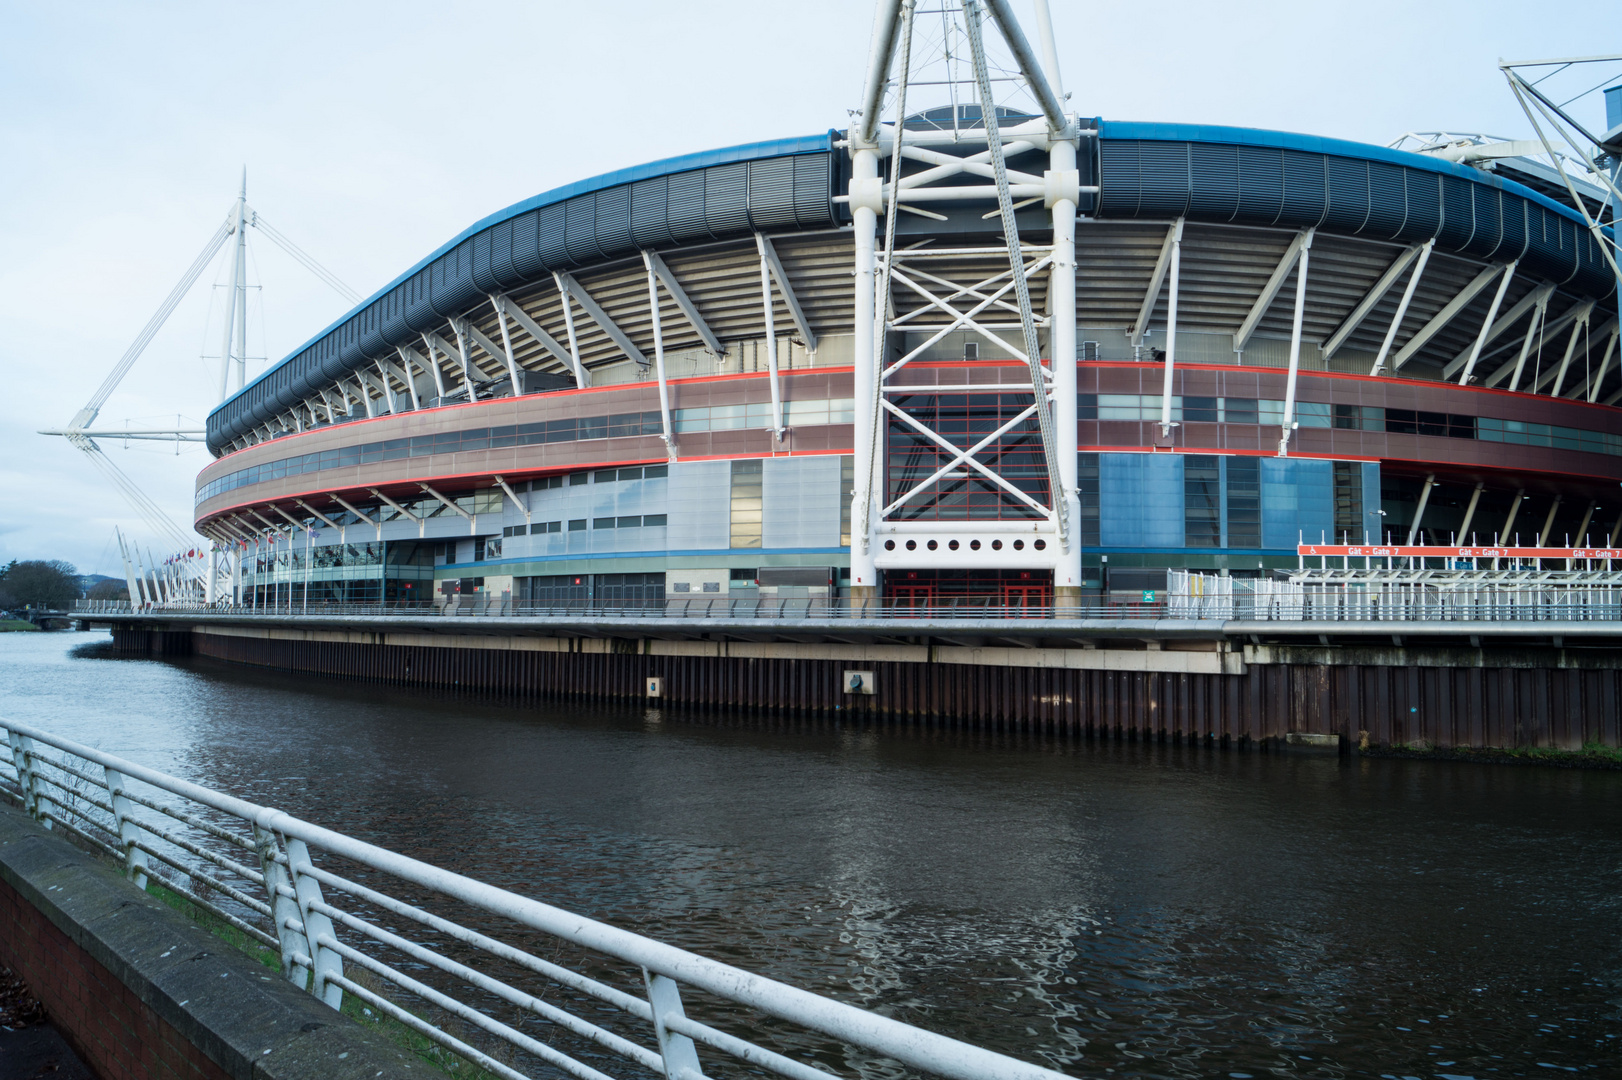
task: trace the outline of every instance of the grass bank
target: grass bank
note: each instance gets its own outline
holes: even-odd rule
[[[1542,747],[1502,748],[1439,748],[1426,745],[1394,744],[1390,746],[1359,748],[1359,753],[1367,757],[1466,762],[1509,765],[1530,765],[1585,769],[1622,770],[1622,748],[1604,746],[1597,742],[1588,742],[1579,751]]]
[[[19,631],[38,631],[39,627],[26,620],[12,619],[0,619],[0,632]]]

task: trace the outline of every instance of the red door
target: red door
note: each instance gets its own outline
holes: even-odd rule
[[[1004,604],[1011,616],[1016,616],[1024,611],[1044,608],[1049,605],[1048,588],[1044,585],[1007,585],[1004,590]]]
[[[929,607],[933,601],[935,591],[933,585],[896,585],[894,589],[893,603],[895,607],[906,609],[921,609]]]

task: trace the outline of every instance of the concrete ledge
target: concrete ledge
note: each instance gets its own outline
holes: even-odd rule
[[[0,956],[25,979],[80,1055],[101,1076],[223,1076],[245,1080],[304,1080],[311,1077],[360,1080],[437,1075],[432,1067],[332,1009],[124,879],[110,867],[42,828],[13,807],[0,805]]]

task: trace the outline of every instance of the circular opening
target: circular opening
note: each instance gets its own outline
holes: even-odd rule
[[[938,546],[938,542],[932,539],[927,542],[927,546],[928,550],[933,551],[937,550]]]
[[[1021,539],[1016,539],[1013,543],[1013,547],[1016,551],[1024,549],[1024,541]]]
[[[895,550],[896,545],[894,540],[886,540],[884,546],[887,551],[891,551]]]
[[[905,542],[907,551],[915,551],[917,547],[916,540],[909,540]]]
[[[1033,541],[1033,546],[1035,550],[1040,551],[1045,550],[1046,546],[1046,541],[1043,539],[1037,539]]]
[[[949,541],[948,546],[950,551],[958,551],[960,546],[959,541],[954,539],[954,540]]]
[[[974,551],[979,551],[981,547],[981,542],[977,539],[970,542],[970,548]]]
[[[993,540],[991,546],[994,551],[1000,551],[1003,546],[1003,542],[999,539]]]

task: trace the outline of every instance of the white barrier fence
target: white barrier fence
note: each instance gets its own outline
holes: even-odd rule
[[[620,1070],[674,1080],[705,1080],[707,1060],[727,1074],[764,1073],[799,1080],[825,1080],[918,1073],[964,1080],[1064,1080],[1061,1074],[814,994],[466,877],[16,722],[0,721],[8,749],[0,752],[0,789],[48,828],[59,828],[113,859],[143,888],[151,878],[278,955],[288,979],[338,1009],[345,993],[492,1074],[516,1080],[561,1072],[581,1080],[608,1080]]]

